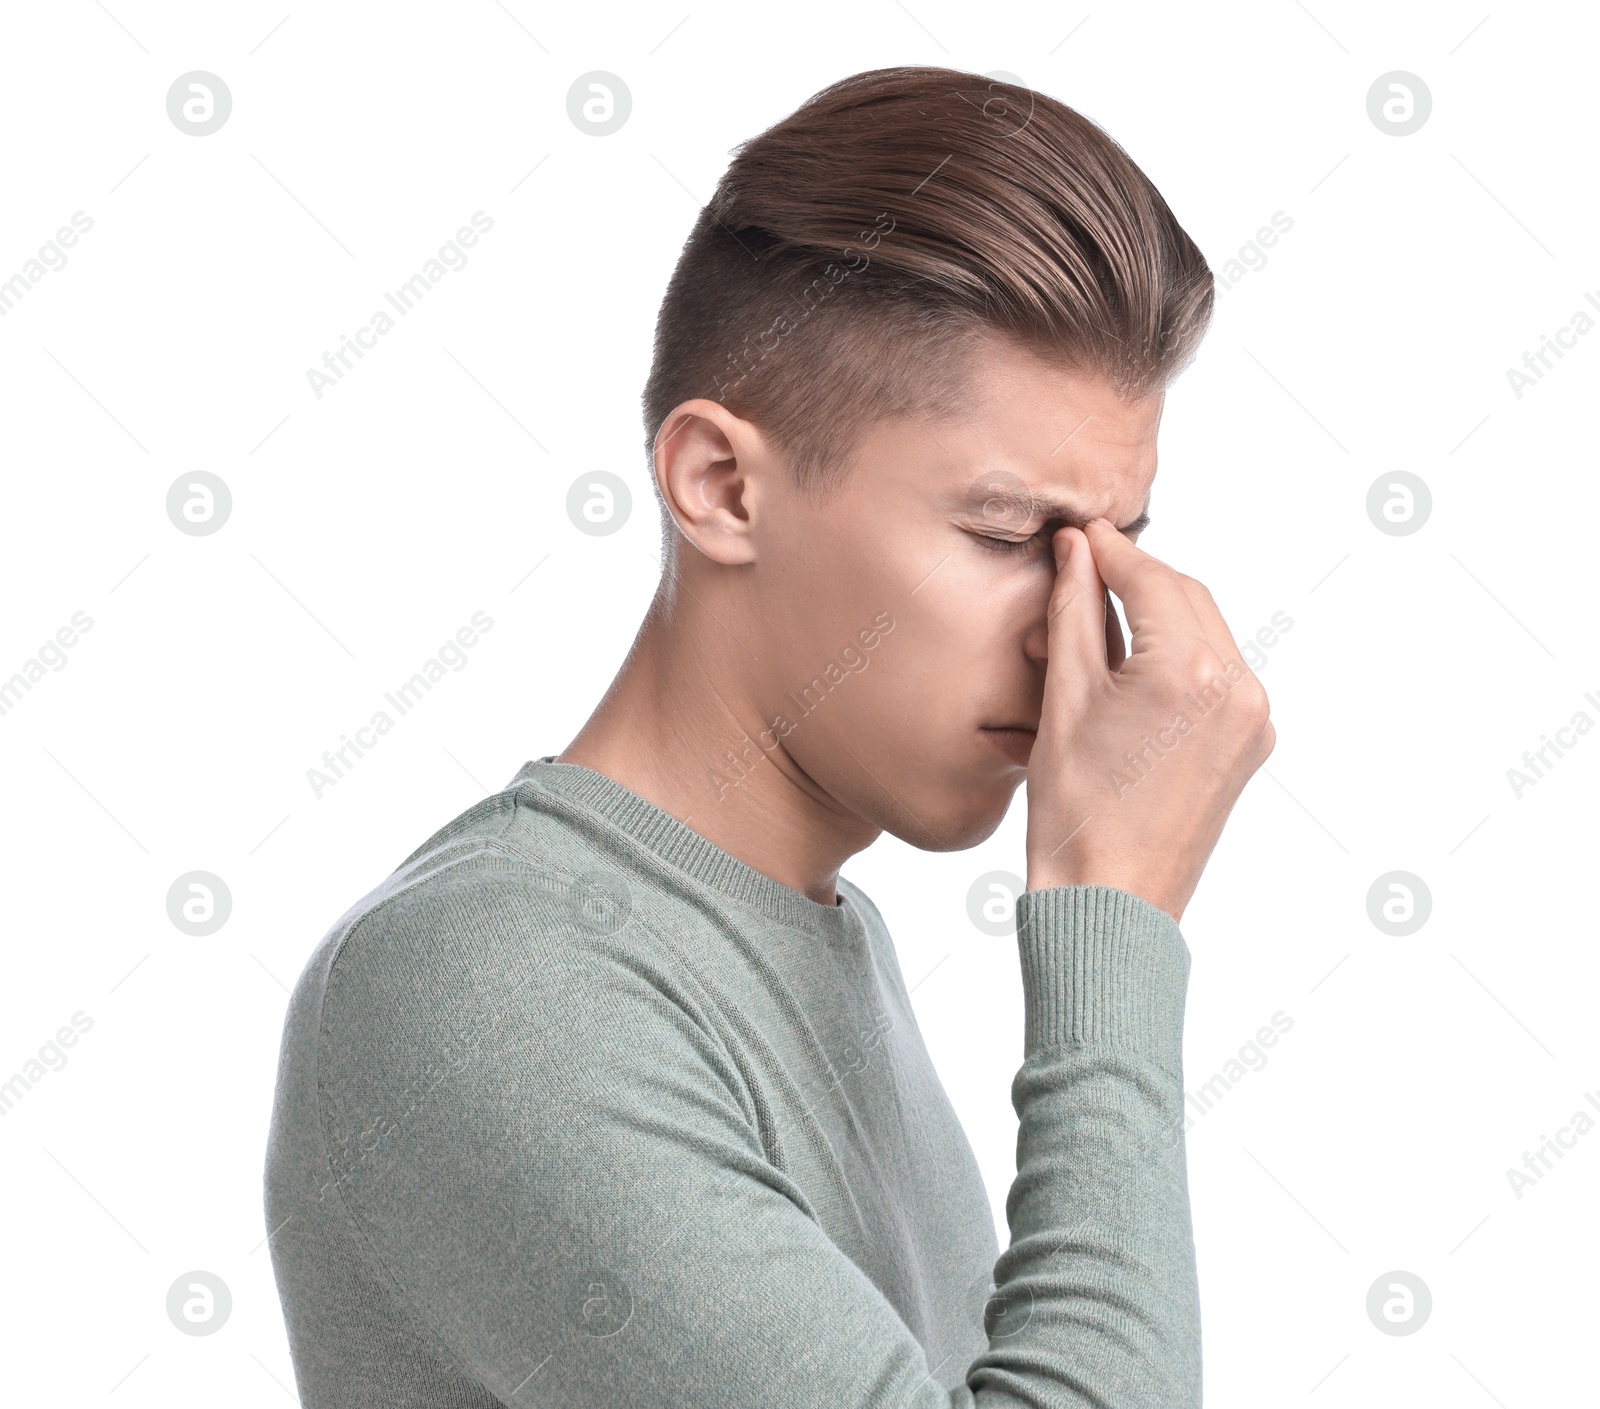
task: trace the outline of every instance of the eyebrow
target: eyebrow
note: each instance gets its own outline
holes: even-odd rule
[[[1025,523],[1036,515],[1043,515],[1045,522],[1083,529],[1092,518],[1100,516],[1087,514],[1075,506],[1024,490],[1020,492],[1008,486],[996,486],[988,502],[999,501],[1009,509],[1019,511]],[[1151,522],[1151,514],[1146,509],[1128,524],[1118,526],[1118,531],[1126,535],[1133,535],[1145,529]]]

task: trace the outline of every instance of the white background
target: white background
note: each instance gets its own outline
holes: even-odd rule
[[[1147,549],[1209,584],[1241,641],[1281,611],[1293,619],[1259,671],[1272,699],[1278,749],[1244,794],[1182,926],[1194,957],[1184,1061],[1194,1092],[1281,1010],[1293,1029],[1188,1132],[1210,1405],[1549,1405],[1592,1397],[1600,1130],[1583,1137],[1519,1200],[1506,1174],[1600,1090],[1593,885],[1596,732],[1517,798],[1505,771],[1600,692],[1593,614],[1594,402],[1600,335],[1585,337],[1518,399],[1506,372],[1599,292],[1593,79],[1600,25],[1577,6],[1255,4],[1021,8],[920,0],[841,6],[547,7],[480,0],[450,7],[137,5],[8,7],[1,280],[12,278],[77,210],[94,228],[0,320],[7,470],[0,679],[82,610],[94,625],[1,720],[8,930],[0,1005],[0,1079],[18,1070],[78,1011],[93,1028],[3,1115],[5,1380],[66,1403],[282,1405],[294,1386],[261,1211],[264,1142],[287,991],[325,929],[440,825],[573,736],[618,666],[652,590],[657,529],[637,413],[656,308],[681,243],[734,147],[846,73],[909,62],[1012,73],[1100,121],[1145,169],[1218,271],[1280,210],[1294,222],[1261,266],[1224,291],[1202,355],[1169,394]],[[924,1035],[981,1160],[1004,1245],[1022,1018],[1014,940],[980,935],[966,918],[967,888],[987,870],[1023,871],[1021,799],[997,835],[969,853],[926,855],[888,838],[845,867],[889,919]],[[305,773],[478,610],[494,619],[468,660],[318,800]],[[319,400],[305,374],[480,209],[495,223],[459,268]],[[612,537],[579,534],[563,507],[574,478],[604,467],[633,488],[634,518]],[[166,1317],[167,1288],[192,1268],[220,1276],[235,1302],[220,1334],[187,1338]],[[191,869],[225,878],[234,913],[218,934],[191,938],[167,919],[167,888]],[[200,139],[168,120],[166,90],[192,68],[219,74],[234,97],[228,123]],[[1408,537],[1380,533],[1364,507],[1373,480],[1403,468],[1432,489],[1432,518]],[[201,469],[228,483],[233,514],[213,536],[185,536],[166,517],[168,486]],[[634,102],[622,130],[597,139],[568,120],[566,91],[590,69],[620,75]],[[1392,869],[1421,876],[1433,896],[1427,925],[1398,939],[1368,920],[1367,888]],[[1368,119],[1367,89],[1391,69],[1423,78],[1434,108],[1420,132],[1396,138]],[[1381,1335],[1365,1311],[1369,1287],[1399,1269],[1428,1285],[1434,1311],[1415,1335]]]

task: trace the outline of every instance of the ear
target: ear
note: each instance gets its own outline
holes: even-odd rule
[[[755,425],[732,414],[722,404],[705,398],[681,402],[663,421],[654,446],[655,474],[663,499],[683,535],[711,561],[730,565],[752,562],[756,557],[751,518],[760,508],[775,461],[767,441]]]

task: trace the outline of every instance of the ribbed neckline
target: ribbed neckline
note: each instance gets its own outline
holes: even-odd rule
[[[596,813],[660,859],[721,894],[756,909],[772,918],[834,942],[859,942],[864,930],[862,914],[839,885],[837,905],[822,905],[731,855],[683,822],[610,777],[580,764],[555,762],[555,754],[526,762],[508,784],[508,789],[530,786]]]

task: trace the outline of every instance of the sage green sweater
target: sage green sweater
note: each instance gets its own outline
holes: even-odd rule
[[[978,1166],[924,1046],[884,921],[865,893],[841,878],[837,906],[822,906],[751,868],[609,777],[542,758],[443,828],[338,920],[308,960],[287,1009],[266,1162],[266,1227],[302,1403],[312,1409],[486,1409],[499,1405],[597,1409],[930,1409],[1003,1405],[1186,1409],[1201,1405],[1200,1315],[1182,1133],[1181,1037],[1190,953],[1173,919],[1128,892],[1092,885],[1025,892],[1017,907],[1026,1043],[1009,1094],[1020,1120],[1007,1249],[1000,1251]],[[994,1040],[974,1022],[972,1044]]]

